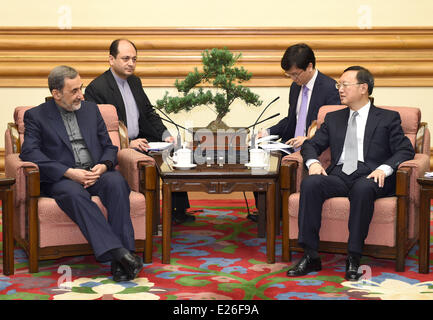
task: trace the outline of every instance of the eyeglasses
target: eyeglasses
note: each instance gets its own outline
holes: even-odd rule
[[[305,70],[301,70],[300,72],[296,73],[290,73],[284,72],[284,74],[285,76],[294,80],[298,78]]]
[[[341,87],[344,88],[345,88],[349,86],[362,84],[364,83],[343,83],[339,84],[341,83],[336,83],[335,86],[338,91]]]

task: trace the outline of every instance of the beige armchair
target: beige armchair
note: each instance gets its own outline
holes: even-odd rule
[[[24,114],[30,107],[16,107],[14,114],[14,123],[9,123],[5,136],[5,167],[6,175],[16,179],[14,197],[14,237],[16,242],[23,247],[29,257],[29,272],[38,272],[38,260],[54,259],[65,256],[92,254],[92,250],[76,224],[58,207],[54,199],[40,196],[39,169],[35,163],[21,161],[19,155],[24,136]],[[118,119],[115,107],[111,105],[98,105],[113,144],[119,147],[117,168],[128,182],[131,189],[130,200],[131,208],[130,212],[134,229],[137,252],[144,252],[144,263],[150,263],[152,259],[152,219],[156,198],[157,174],[153,158],[128,148],[128,137],[126,128]],[[92,198],[106,216],[106,210],[97,196]]]
[[[398,111],[401,117],[403,130],[415,148],[416,154],[413,160],[407,161],[400,165],[397,172],[396,196],[376,200],[373,218],[370,225],[369,233],[366,239],[363,254],[379,258],[394,259],[396,263],[396,271],[404,271],[405,258],[408,252],[418,240],[419,206],[420,202],[419,186],[416,179],[423,176],[425,172],[429,170],[430,146],[430,134],[426,123],[420,123],[421,113],[418,108],[406,107],[381,107],[383,108]],[[281,178],[283,225],[283,242],[282,257],[283,261],[290,261],[292,251],[303,251],[297,242],[298,234],[298,213],[300,184],[303,176],[307,174],[300,151],[282,158]],[[339,197],[326,200],[322,210],[322,223],[320,233],[320,251],[339,253],[347,253],[349,202],[348,198]],[[322,106],[319,112],[316,124],[319,128],[327,112],[334,111],[345,106]],[[329,148],[320,157],[321,164],[326,168],[330,162]],[[311,129],[313,135],[315,130]]]

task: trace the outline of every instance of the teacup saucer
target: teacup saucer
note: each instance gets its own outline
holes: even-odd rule
[[[181,170],[187,170],[193,168],[197,166],[197,164],[196,164],[190,163],[192,164],[173,164],[173,167],[178,169]]]
[[[252,168],[263,168],[267,166],[267,164],[265,163],[260,163],[262,164],[256,163],[245,163],[245,166]]]

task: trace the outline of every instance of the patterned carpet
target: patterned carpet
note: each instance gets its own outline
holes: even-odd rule
[[[361,261],[366,271],[366,279],[353,283],[344,280],[345,256],[334,254],[321,254],[323,270],[304,277],[296,278],[287,278],[286,274],[289,264],[281,262],[281,236],[277,237],[277,262],[273,264],[266,264],[266,240],[257,237],[257,225],[246,218],[246,209],[244,200],[193,200],[191,210],[195,211],[196,221],[187,225],[173,226],[172,259],[170,265],[161,264],[161,237],[156,235],[154,243],[153,264],[146,264],[136,279],[128,282],[116,283],[111,278],[109,263],[99,263],[91,256],[70,257],[57,260],[41,262],[39,274],[28,274],[27,258],[23,250],[15,248],[15,275],[9,277],[0,274],[0,300],[22,299],[27,300],[113,300],[279,300],[296,299],[319,300],[348,300],[433,299],[432,265],[429,274],[418,274],[417,245],[410,253],[406,261],[406,270],[402,273],[395,273],[393,261],[363,257]],[[302,255],[298,253],[293,255],[293,261],[297,261]]]

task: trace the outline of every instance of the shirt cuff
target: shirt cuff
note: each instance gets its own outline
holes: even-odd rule
[[[314,163],[319,162],[320,164],[320,161],[316,159],[310,159],[308,160],[307,160],[305,164],[308,169],[309,169],[310,166]]]
[[[384,171],[385,175],[385,177],[388,177],[392,175],[394,171],[389,165],[384,164],[382,165],[381,165],[377,168],[375,169],[378,170],[378,169]]]

